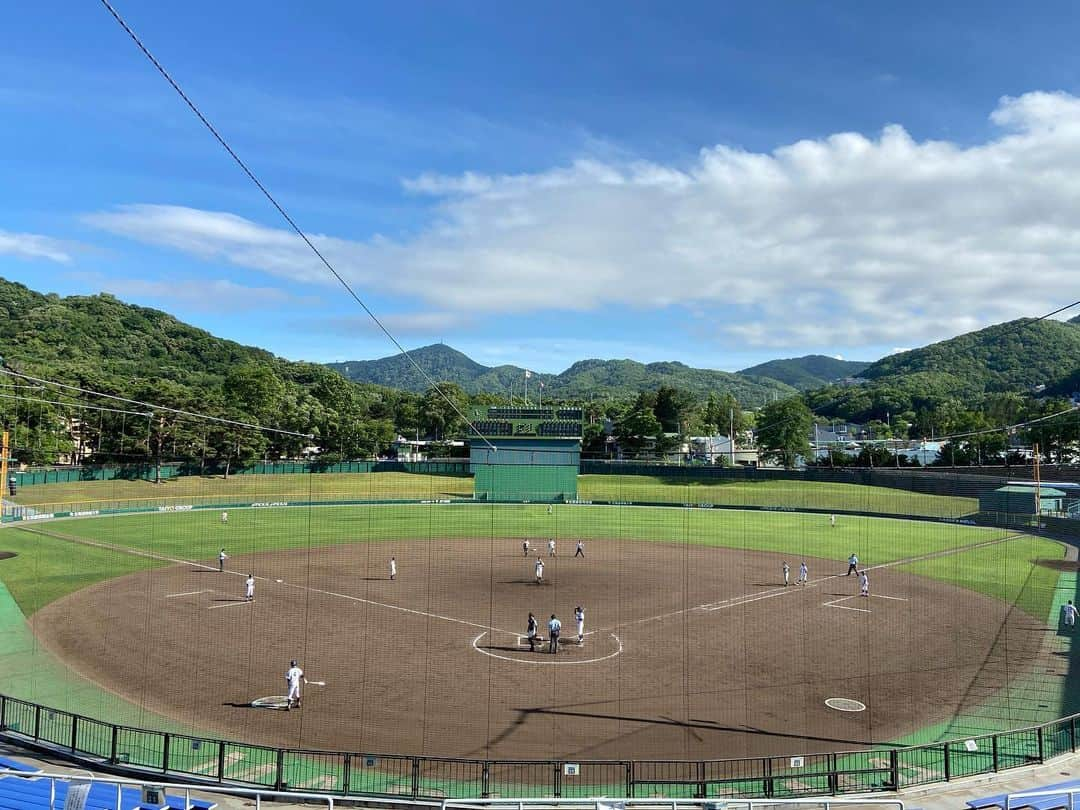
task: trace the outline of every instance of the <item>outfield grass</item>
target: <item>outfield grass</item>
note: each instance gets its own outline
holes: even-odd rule
[[[579,479],[579,498],[593,500],[612,500],[644,502],[705,503],[746,506],[778,506],[846,511],[859,511],[939,517],[957,517],[978,511],[978,499],[924,494],[897,489],[854,484],[790,480],[748,481],[705,479],[695,481],[682,478],[628,475],[581,475]]]
[[[474,487],[470,476],[412,474],[397,472],[330,474],[246,475],[223,478],[180,477],[157,484],[144,481],[112,480],[26,486],[13,501],[45,511],[61,511],[65,508],[117,508],[246,499],[267,501],[357,499],[366,500],[401,499],[471,498]],[[579,479],[579,498],[590,500],[773,506],[947,517],[958,517],[978,510],[976,499],[919,494],[897,489],[851,484],[785,480],[750,482],[621,475],[581,475]]]
[[[91,502],[96,503],[135,500],[159,500],[165,498],[240,497],[266,500],[262,496],[305,498],[400,499],[423,499],[437,497],[472,497],[473,487],[471,476],[416,474],[400,472],[251,475],[235,475],[228,478],[189,476],[166,479],[159,484],[148,481],[120,479],[36,485],[22,488],[17,496],[10,499],[19,504],[32,505]]]

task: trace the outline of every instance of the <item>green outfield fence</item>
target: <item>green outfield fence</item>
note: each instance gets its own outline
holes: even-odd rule
[[[296,786],[319,778],[324,793],[425,798],[626,796],[636,798],[782,798],[891,791],[1042,763],[1077,750],[1078,714],[1027,728],[964,740],[855,752],[713,760],[637,760],[564,762],[560,760],[488,760],[275,748],[233,741],[122,726],[0,694],[0,733],[7,741],[60,754],[85,765],[137,776],[155,775],[207,784],[226,784],[311,792]]]

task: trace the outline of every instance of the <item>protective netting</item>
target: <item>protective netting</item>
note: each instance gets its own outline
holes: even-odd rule
[[[1037,724],[1078,710],[1066,602],[1077,600],[1075,552],[1063,541],[1073,523],[1063,516],[980,512],[979,498],[1024,475],[982,476],[903,471],[766,471],[586,466],[573,498],[546,498],[526,486],[562,472],[493,466],[469,474],[445,461],[436,473],[422,466],[360,473],[319,472],[170,478],[161,484],[119,478],[25,485],[6,509],[0,548],[16,555],[0,561],[0,617],[5,629],[0,665],[5,695],[125,726],[181,733],[171,753],[190,772],[220,768],[248,782],[279,771],[274,747],[353,752],[349,771],[388,780],[419,756],[433,779],[468,785],[473,761],[489,762],[532,760],[636,762],[641,784],[670,782],[662,764],[674,760],[731,760],[863,751],[860,768],[887,774],[890,747],[978,737]],[[345,777],[339,756],[332,767],[296,753],[296,779],[331,789]],[[292,660],[303,670],[299,707],[283,710]],[[520,790],[534,779],[521,763],[497,771]],[[503,498],[474,499],[479,481],[492,482]],[[551,652],[551,616],[562,621],[558,652]],[[124,756],[140,756],[132,739]]]

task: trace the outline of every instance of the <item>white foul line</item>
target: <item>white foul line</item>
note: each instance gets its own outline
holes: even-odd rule
[[[848,595],[832,601],[823,603],[823,606],[828,607],[835,607],[835,608],[861,612],[872,612],[868,609],[851,607],[838,604],[840,602],[846,601],[853,598],[857,598],[856,595]]]
[[[212,588],[201,590],[188,592],[168,594],[163,598],[174,598],[213,592]]]
[[[206,609],[210,610],[228,607],[243,605],[253,604],[253,600],[244,600],[240,601],[233,601],[223,604],[211,606]]]

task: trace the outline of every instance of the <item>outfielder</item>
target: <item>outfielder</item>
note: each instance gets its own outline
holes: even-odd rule
[[[285,679],[288,685],[288,690],[286,710],[290,710],[295,705],[296,709],[301,707],[301,681],[306,684],[307,682],[302,669],[298,665],[297,660],[291,660],[290,666],[285,675]]]
[[[581,606],[577,606],[574,611],[574,615],[576,623],[577,631],[578,643],[580,646],[583,642],[585,614],[584,610]]]
[[[534,566],[535,572],[535,580],[538,585],[542,584],[544,565],[541,558],[538,557]]]
[[[830,525],[831,527],[835,527],[836,523],[836,518],[835,514],[831,514],[830,517]]]
[[[254,600],[255,580],[253,573],[249,573],[249,574],[245,581],[245,600],[250,601]]]
[[[222,511],[220,519],[222,524],[227,524],[228,522],[228,512],[226,511]]]

